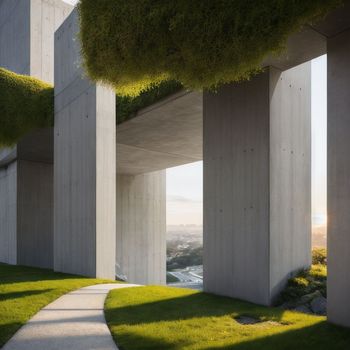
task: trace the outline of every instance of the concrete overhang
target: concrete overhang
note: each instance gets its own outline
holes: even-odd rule
[[[203,101],[201,93],[182,91],[139,111],[134,118],[117,126],[117,173],[136,174],[155,171],[171,167],[202,160],[202,149],[203,145],[202,126]],[[286,70],[327,53],[327,38],[334,36],[350,28],[350,0],[346,0],[343,6],[329,14],[323,21],[313,26],[306,26],[302,31],[291,36],[288,41],[286,51],[279,57],[270,57],[263,61],[262,67],[273,66],[282,70]],[[53,134],[52,129],[47,129],[28,134],[13,150],[0,150],[0,168],[17,158],[49,162],[53,162]]]

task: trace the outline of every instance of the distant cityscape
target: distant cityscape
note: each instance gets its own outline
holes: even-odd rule
[[[202,258],[203,254],[203,229],[202,225],[188,224],[184,225],[167,225],[167,281],[169,285],[175,285],[178,287],[182,287],[198,289],[202,289],[203,275],[203,262]],[[326,224],[322,223],[323,224],[313,225],[312,230],[312,247],[326,247],[327,235]]]

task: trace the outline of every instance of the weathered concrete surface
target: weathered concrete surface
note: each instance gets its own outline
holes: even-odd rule
[[[2,349],[5,350],[65,350],[69,349],[80,350],[117,350],[104,317],[104,302],[106,297],[110,290],[116,289],[133,287],[137,285],[125,284],[102,284],[82,288],[76,291],[66,294],[44,308],[40,311],[25,325],[18,331]]]
[[[0,151],[0,187],[4,193],[0,198],[1,215],[0,230],[1,249],[0,261],[42,267],[52,267],[53,213],[53,199],[52,195],[53,179],[53,137],[51,129],[33,131],[24,137],[14,148]],[[0,66],[22,74],[32,75],[53,84],[53,64],[54,32],[73,7],[59,0],[1,0],[0,5]]]
[[[53,84],[53,62],[54,32],[73,9],[72,6],[60,0],[1,0],[0,5],[0,66],[20,74],[31,75]]]
[[[327,299],[328,319],[337,324],[350,327],[350,250],[350,217],[349,213],[350,199],[350,162],[349,153],[350,141],[349,137],[350,129],[350,68],[349,64],[350,56],[350,29],[328,40],[328,124],[327,128],[328,134],[328,232],[328,287]]]
[[[309,100],[311,83],[310,68],[308,64],[291,71],[281,72],[272,68],[248,82],[222,87],[217,94],[205,93],[204,98],[204,291],[238,298],[262,304],[269,305],[283,286],[290,274],[303,267],[307,267],[311,261],[310,237],[311,233],[311,164],[310,160],[311,142],[311,109]]]
[[[311,62],[286,71],[282,73],[272,68],[270,74],[270,184],[270,269],[270,298],[274,298],[281,290],[292,273],[300,269],[311,265],[311,130]]]
[[[181,91],[151,106],[139,111],[136,117],[128,121],[123,123],[117,127],[117,153],[118,165],[117,172],[125,174],[140,174],[160,170],[171,167],[202,160],[202,94],[194,92]]]
[[[53,171],[53,167],[52,163],[35,162],[24,160],[17,160],[18,170],[17,181],[17,196],[18,200],[17,207],[17,264],[45,268],[53,266]]]
[[[115,93],[110,89],[92,83],[84,77],[80,64],[80,49],[76,36],[78,32],[78,17],[76,9],[55,33],[55,98],[54,163],[54,270],[90,276],[104,277],[114,279],[115,275],[116,206],[116,135]]]
[[[30,43],[31,39],[30,22],[30,1],[16,0],[2,0],[0,3],[0,66],[20,74],[25,74],[30,75]]]
[[[30,0],[30,31],[31,35],[30,42],[30,75],[51,83],[54,84],[54,33],[71,12],[74,7],[61,0]]]
[[[119,278],[123,278],[130,283],[147,284],[166,284],[166,184],[165,171],[161,171],[139,175],[117,175],[117,211],[116,215],[117,221],[116,262],[116,271]]]
[[[17,162],[13,162],[4,168],[0,168],[0,262],[15,264],[17,263],[17,190]]]

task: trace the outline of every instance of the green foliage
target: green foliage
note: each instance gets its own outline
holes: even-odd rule
[[[165,81],[157,85],[152,85],[147,89],[143,91],[137,96],[127,96],[117,95],[117,124],[121,123],[135,116],[137,112],[141,109],[146,107],[182,89],[182,85],[175,81]]]
[[[107,298],[105,306],[105,315],[112,334],[119,348],[127,350],[207,350],[212,349],[231,350],[294,350],[298,349],[309,350],[341,350],[350,348],[350,330],[332,325],[326,322],[325,317],[314,316],[275,308],[264,307],[233,299],[185,289],[154,286],[127,288],[111,291]],[[236,321],[243,317],[249,317],[261,322],[255,324],[243,325]]]
[[[313,264],[310,269],[301,271],[294,277],[289,280],[287,286],[281,294],[279,300],[277,300],[277,304],[287,303],[296,301],[304,296],[310,295],[318,291],[323,295],[321,296],[327,297],[327,290],[326,286],[327,278],[326,253],[326,249],[316,249],[312,251],[313,259]]]
[[[0,67],[0,146],[10,146],[14,144],[23,136],[32,129],[48,127],[53,125],[54,108],[53,97],[53,90],[52,86],[32,77],[16,74]]]
[[[342,3],[342,0],[215,0],[210,1],[194,0],[179,0],[175,1],[163,0],[81,0],[79,6],[81,27],[80,36],[87,74],[94,80],[114,85],[120,95],[136,95],[150,86],[171,79],[181,82],[188,89],[214,89],[221,84],[247,79],[260,70],[260,65],[266,56],[279,53],[283,50],[289,35],[301,29],[303,25],[317,20]]]
[[[167,255],[169,258],[167,261],[167,270],[182,269],[192,266],[203,265],[203,247],[194,247],[190,246],[180,250],[173,254],[167,248]]]
[[[85,286],[102,283],[112,283],[107,280],[93,279],[60,273],[56,273],[50,270],[18,266],[13,266],[0,263],[0,348],[13,336],[15,332],[42,308],[62,295]]]
[[[327,265],[327,250],[324,248],[317,248],[312,251],[312,264],[318,264]]]

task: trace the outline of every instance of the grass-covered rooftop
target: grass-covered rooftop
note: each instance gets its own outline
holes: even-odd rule
[[[323,17],[331,10],[341,4],[343,0],[218,0],[214,1],[188,0],[169,1],[163,0],[79,0],[80,22],[80,35],[83,59],[87,73],[92,80],[109,84],[117,90],[117,124],[136,115],[138,111],[181,89],[215,89],[222,84],[247,79],[260,70],[262,60],[268,55],[281,53],[288,37],[306,24]],[[20,138],[33,129],[52,126],[54,117],[53,87],[36,79],[10,72],[0,67],[0,147],[14,145]]]
[[[270,55],[281,53],[289,36],[304,26],[321,18],[334,8],[342,3],[342,0],[217,0],[213,1],[189,0],[168,1],[164,0],[80,0],[79,6],[80,16],[80,36],[85,66],[88,74],[93,80],[105,82],[114,86],[120,95],[137,95],[141,91],[164,80],[176,80],[189,89],[214,89],[222,84],[246,79],[260,70],[263,59]]]
[[[48,127],[53,125],[54,110],[53,99],[53,90],[52,86],[37,79],[30,77],[13,73],[0,67],[0,147],[5,146],[12,146],[22,137],[32,129]]]

